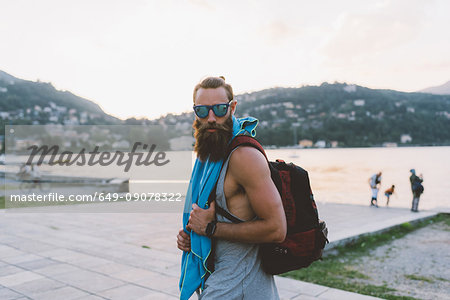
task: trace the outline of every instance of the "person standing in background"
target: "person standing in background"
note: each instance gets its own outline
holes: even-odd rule
[[[381,177],[382,173],[381,171],[376,174],[372,175],[369,179],[369,184],[371,188],[372,194],[371,202],[370,206],[374,206],[378,207],[377,200],[377,198],[379,187],[381,183]]]
[[[387,199],[386,207],[387,206],[389,205],[390,196],[394,193],[395,187],[395,185],[392,185],[389,189],[385,190],[385,195]]]
[[[411,211],[414,212],[418,212],[418,206],[420,198],[420,195],[424,192],[424,188],[422,184],[423,180],[423,177],[421,173],[419,177],[418,175],[417,177],[415,169],[411,169],[410,171],[412,174],[409,179],[410,179],[411,187],[413,195],[412,206]]]

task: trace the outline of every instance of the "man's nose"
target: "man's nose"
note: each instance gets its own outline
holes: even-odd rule
[[[216,122],[216,117],[212,109],[210,109],[208,113],[208,122],[213,123],[211,122]]]

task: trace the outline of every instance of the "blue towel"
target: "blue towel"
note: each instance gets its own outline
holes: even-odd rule
[[[200,287],[204,290],[205,277],[208,273],[212,273],[206,268],[206,263],[211,251],[211,241],[209,237],[197,235],[194,231],[190,232],[191,244],[191,252],[183,252],[181,267],[181,274],[179,286],[181,292],[180,299],[185,300],[189,299],[194,292]],[[201,208],[207,208],[207,203],[209,196],[217,181],[223,162],[224,161],[212,162],[208,160],[202,162],[197,157],[192,173],[186,197],[183,215],[183,227],[186,233],[186,226],[188,222],[193,203],[195,203]],[[255,129],[258,124],[258,120],[252,117],[236,119],[233,114],[233,137],[242,134],[250,134],[253,138],[256,134]]]

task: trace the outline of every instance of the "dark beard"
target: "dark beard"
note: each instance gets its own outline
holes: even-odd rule
[[[232,114],[223,124],[211,123],[202,123],[198,120],[194,121],[193,127],[195,130],[194,134],[195,140],[194,150],[197,154],[201,161],[205,161],[209,158],[210,161],[216,162],[224,159],[227,152],[228,144],[232,137],[232,131],[233,127]],[[216,129],[216,132],[208,132],[208,129]]]

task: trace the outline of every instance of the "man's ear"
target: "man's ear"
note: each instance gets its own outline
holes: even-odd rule
[[[234,114],[236,109],[237,103],[237,101],[236,100],[232,100],[230,103],[231,110],[231,114]]]

